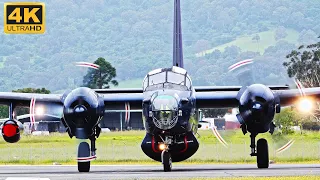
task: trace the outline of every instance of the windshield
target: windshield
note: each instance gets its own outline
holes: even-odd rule
[[[154,85],[166,82],[166,72],[163,72],[159,73],[152,75],[149,76],[149,85]]]
[[[167,82],[169,82],[175,84],[181,85],[185,85],[185,80],[186,76],[184,75],[172,72],[169,71],[167,74]]]
[[[185,74],[181,74],[176,72],[170,71],[165,71],[158,73],[149,75],[148,74],[144,80],[143,85],[144,92],[145,91],[149,91],[166,88],[167,89],[176,89],[184,91],[190,90],[191,88],[191,81],[189,77],[185,72]]]

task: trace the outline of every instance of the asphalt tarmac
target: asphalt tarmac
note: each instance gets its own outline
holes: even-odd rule
[[[77,166],[65,166],[61,165],[47,166],[0,166],[0,179],[3,180],[69,180],[80,179],[78,180],[91,179],[136,179],[157,179],[161,178],[166,179],[179,179],[195,177],[226,177],[261,176],[292,176],[313,175],[320,176],[320,164],[271,164],[269,169],[257,169],[256,164],[218,165],[181,165],[173,164],[173,172],[163,172],[161,164],[157,165],[103,165],[91,166],[91,172],[87,173],[79,173],[77,170]]]

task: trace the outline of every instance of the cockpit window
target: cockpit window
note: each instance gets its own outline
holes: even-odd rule
[[[155,85],[160,84],[166,82],[166,72],[163,72],[159,73],[152,75],[149,76],[149,86],[151,85]]]
[[[185,85],[185,75],[180,74],[172,72],[169,71],[167,75],[168,79],[167,77],[167,82],[180,85]]]
[[[186,85],[190,90],[192,83],[191,85],[191,81],[188,75],[187,74],[186,81]]]
[[[169,70],[164,71],[153,74],[150,74],[145,77],[143,84],[143,90],[146,91],[151,91],[159,89],[175,89],[183,91],[187,91],[191,89],[191,81],[189,77],[185,71],[182,75],[181,73]]]

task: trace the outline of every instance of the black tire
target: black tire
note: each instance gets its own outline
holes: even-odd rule
[[[170,172],[172,169],[172,163],[171,154],[169,152],[165,151],[163,151],[162,154],[162,162],[164,170],[164,172]]]
[[[78,162],[78,171],[81,172],[89,172],[90,170],[90,161],[88,162]]]
[[[81,142],[78,147],[78,157],[89,157],[90,155],[90,148],[88,143],[86,142]],[[90,170],[90,161],[86,162],[78,162],[78,171],[81,172],[89,172]]]
[[[257,164],[258,168],[268,168],[269,166],[269,157],[268,148],[268,144],[266,139],[259,139],[257,142]]]

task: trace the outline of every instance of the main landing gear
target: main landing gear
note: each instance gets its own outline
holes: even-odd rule
[[[257,146],[256,148],[255,142],[255,138],[257,134],[253,133],[250,135],[251,141],[251,146],[250,144],[251,150],[251,156],[256,156],[257,158],[257,164],[258,168],[268,168],[269,166],[269,160],[268,145],[267,140],[262,138],[257,141]]]
[[[90,162],[95,159],[96,159],[96,151],[95,144],[96,138],[94,137],[90,137],[92,138],[89,138],[91,142],[91,150],[89,144],[86,142],[81,142],[78,146],[78,171],[81,172],[89,172],[90,170]]]

